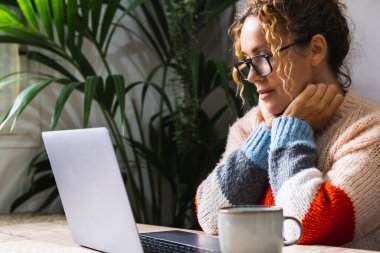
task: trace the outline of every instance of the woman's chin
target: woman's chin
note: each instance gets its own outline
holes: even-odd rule
[[[266,107],[266,109],[269,113],[271,115],[280,116],[282,115],[286,108],[278,107]]]

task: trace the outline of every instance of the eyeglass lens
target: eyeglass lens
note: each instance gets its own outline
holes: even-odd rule
[[[252,63],[254,69],[259,75],[264,76],[268,75],[272,70],[270,64],[268,60],[265,56],[256,56],[251,59],[251,63]],[[237,66],[237,68],[241,74],[245,81],[246,79],[247,81],[250,71],[251,64],[247,63],[242,63]]]

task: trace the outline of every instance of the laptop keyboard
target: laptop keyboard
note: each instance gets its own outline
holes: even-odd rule
[[[156,238],[149,237],[142,234],[140,234],[140,237],[143,248],[145,253],[174,253],[201,252],[212,252],[207,250],[203,249],[200,249],[192,246],[181,244],[176,243]]]

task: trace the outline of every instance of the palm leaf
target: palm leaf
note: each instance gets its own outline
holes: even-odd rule
[[[120,115],[121,115],[122,127],[123,136],[124,136],[125,122],[126,118],[125,117],[125,102],[124,81],[124,77],[121,75],[116,75],[112,76],[114,84],[115,84],[116,95],[119,103]]]
[[[83,39],[87,30],[89,30],[88,26],[89,18],[90,13],[91,5],[88,0],[80,0],[80,4],[82,15],[80,19],[80,21],[77,25],[78,29],[78,37],[77,44],[76,44],[79,49],[81,49],[83,44]]]
[[[101,30],[100,37],[100,43],[101,47],[103,46],[106,41],[107,36],[114,17],[119,5],[121,0],[115,0],[108,3],[105,13],[103,17]]]
[[[124,89],[124,93],[123,97],[125,98],[125,97],[128,93],[130,91],[135,87],[139,85],[145,83],[142,81],[138,81],[140,82],[135,82],[130,84]],[[112,115],[115,115],[116,112],[119,107],[119,101],[118,99],[114,103],[111,111]],[[117,99],[119,96],[122,100],[121,94],[116,94]],[[112,84],[110,83],[114,84],[114,81],[113,81],[109,83]],[[113,77],[111,76],[110,76],[111,78]]]
[[[151,86],[161,97],[161,98],[166,106],[170,113],[171,114],[175,113],[174,112],[169,98],[166,93],[164,89],[159,86],[158,85],[151,82],[143,82],[144,84],[144,86]],[[143,101],[145,101],[145,96],[143,93]],[[144,103],[141,104],[144,105]]]
[[[155,37],[151,34],[150,34],[148,30],[144,25],[136,16],[129,14],[130,17],[135,21],[139,28],[140,29],[141,29],[143,33],[147,38],[149,42],[155,50],[155,51],[157,55],[160,59],[162,63],[166,62],[166,54],[162,52],[159,45],[154,38]]]
[[[215,1],[211,10],[208,10],[201,21],[197,23],[197,31],[199,31],[201,30],[215,18],[218,16],[229,7],[233,5],[239,1],[237,0],[225,0],[223,1]]]
[[[55,1],[51,1],[52,6],[55,25],[60,43],[63,49],[66,47],[65,42],[65,33],[64,14],[65,12],[63,0],[53,0]]]
[[[50,129],[54,130],[55,129],[63,109],[68,99],[74,90],[78,88],[78,86],[84,84],[79,82],[78,82],[74,82],[64,87],[60,93],[59,97],[57,99],[54,111],[52,118]]]
[[[15,116],[14,120],[13,121],[11,129],[13,129],[19,117],[27,106],[35,97],[37,95],[45,88],[52,83],[58,80],[57,78],[52,78],[32,85],[27,88],[20,93],[16,98],[10,110],[7,114],[3,119],[0,125],[0,129],[2,129],[7,122],[14,116]]]
[[[40,167],[41,163],[48,161],[48,157],[46,151],[41,151],[43,152],[38,153],[30,162],[28,165],[26,170],[28,175],[33,172],[34,174],[39,172],[35,170],[36,168]],[[41,166],[45,168],[47,167],[45,166]],[[50,166],[49,167],[50,169]]]
[[[171,40],[170,39],[170,31],[166,17],[166,14],[164,10],[160,1],[151,1],[151,3],[154,9],[154,13],[155,13],[158,20],[158,24],[162,25],[161,26],[161,29],[164,34],[167,41]]]
[[[142,3],[146,0],[133,0],[129,5],[127,9],[123,8],[124,7],[119,8],[124,11],[124,12],[115,24],[113,24],[113,27],[108,37],[107,42],[105,42],[104,50],[103,51],[105,55],[107,55],[108,49],[112,38],[115,32],[117,27],[119,26],[121,21],[124,16],[128,15]],[[105,27],[104,29],[106,29]]]
[[[94,98],[96,87],[100,81],[100,77],[96,76],[90,76],[86,78],[86,80],[84,90],[84,116],[83,127],[86,128],[88,127],[88,124],[91,110],[92,102]]]
[[[29,60],[34,60],[60,73],[68,78],[73,81],[77,80],[78,79],[74,76],[67,70],[55,60],[50,58],[44,54],[34,51],[28,51],[27,55]]]
[[[75,46],[68,45],[68,47],[71,53],[72,57],[73,60],[77,63],[77,67],[78,69],[81,73],[84,78],[88,76],[96,76],[96,73],[92,66],[88,60],[83,54],[83,53],[80,48],[74,45]]]
[[[102,4],[102,0],[95,0],[91,1],[91,10],[92,8],[91,15],[92,33],[94,38],[96,38],[98,32],[100,19]]]
[[[138,152],[144,159],[156,169],[159,174],[163,175],[165,179],[169,182],[173,190],[174,188],[175,190],[175,183],[171,175],[159,158],[157,156],[155,152],[154,152],[144,145],[136,141],[129,138],[125,138]]]
[[[114,101],[116,89],[112,76],[108,76],[105,83],[105,89],[103,97],[104,97],[103,103],[106,110],[112,112],[112,108]]]
[[[167,105],[170,112],[173,112],[173,110],[171,106],[170,101],[166,95],[165,89],[161,88],[152,82],[152,80],[160,69],[166,67],[162,64],[160,64],[154,68],[149,74],[145,81],[146,82],[143,82],[144,85],[141,98],[141,111],[140,116],[142,119],[143,115],[145,102],[146,94],[149,85],[153,86],[156,90],[161,96],[164,100],[165,104]]]
[[[23,203],[32,197],[41,192],[49,189],[55,186],[55,182],[53,174],[51,174],[51,173],[41,177],[32,183],[28,191],[19,197],[11,204],[10,211],[11,213],[18,207]]]
[[[16,15],[8,9],[1,5],[0,6],[0,24],[2,24],[14,26],[18,26],[22,27],[23,25],[22,23]]]
[[[45,29],[46,32],[51,40],[54,40],[53,30],[52,28],[51,17],[52,17],[50,9],[49,0],[35,0],[36,5],[42,24]]]
[[[25,74],[26,73],[16,72],[9,75],[7,75],[7,76],[0,79],[0,90],[5,87],[11,85],[15,83],[19,83],[21,81],[29,81],[33,79],[36,80],[41,80],[41,78],[26,77],[13,79],[7,79],[12,76],[17,76],[21,74]]]
[[[39,31],[39,27],[31,1],[32,0],[17,0],[18,3],[23,14],[28,22],[29,26],[35,31]]]
[[[164,54],[165,56],[168,53],[167,42],[163,36],[161,30],[158,25],[158,23],[154,18],[153,19],[154,15],[151,11],[150,12],[144,2],[141,6],[142,8],[142,10],[148,23],[152,32],[153,32],[154,36],[156,39],[160,48]]]
[[[13,0],[2,0],[2,4],[4,5],[15,6],[13,7],[18,7],[18,3]]]
[[[74,48],[76,35],[75,36],[76,28],[76,24],[78,23],[77,12],[78,9],[77,0],[68,0],[67,3],[67,27],[68,33],[67,37],[68,43],[67,41],[68,45],[69,46]]]
[[[0,25],[0,43],[15,43],[27,45],[34,46],[50,51],[66,59],[67,57],[58,47],[45,37],[31,30],[25,28],[19,27],[15,27]]]

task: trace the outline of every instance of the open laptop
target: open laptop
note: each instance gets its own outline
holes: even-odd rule
[[[43,132],[42,136],[52,168],[68,223],[74,241],[79,245],[104,252],[115,253],[167,252],[220,252],[218,238],[175,230],[172,231],[140,234],[138,233],[126,190],[107,128],[90,128],[84,129]]]

